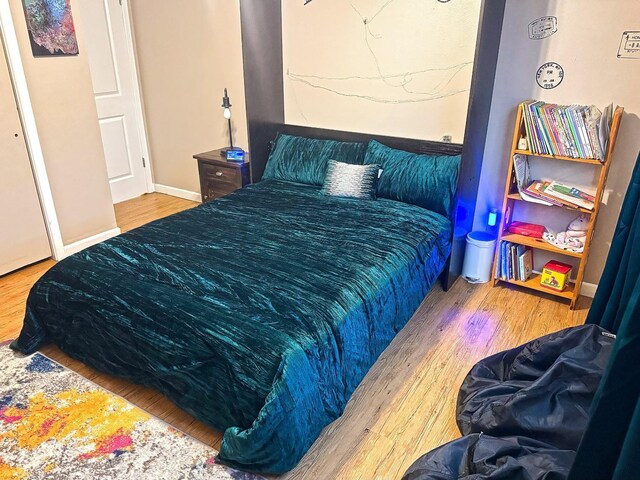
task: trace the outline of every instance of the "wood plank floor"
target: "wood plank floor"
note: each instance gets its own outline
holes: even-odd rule
[[[510,287],[492,288],[488,285],[470,285],[460,279],[447,294],[437,284],[411,320],[377,361],[351,399],[342,417],[326,428],[297,468],[282,478],[299,479],[396,479],[423,453],[459,436],[454,417],[457,389],[471,366],[483,357],[553,331],[583,323],[591,301],[581,296],[577,310],[569,311],[568,306],[544,294],[536,295]],[[159,393],[98,372],[68,357],[53,346],[46,346],[41,351],[70,368],[191,435],[219,450],[221,435],[180,410]],[[32,285],[55,262],[46,260],[0,278],[0,342],[17,336],[22,324],[25,300]],[[116,205],[117,222],[123,232],[153,220],[195,206],[193,202],[155,193]]]

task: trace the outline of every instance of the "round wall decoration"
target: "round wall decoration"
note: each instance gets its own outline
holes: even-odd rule
[[[561,65],[555,62],[548,62],[539,67],[536,74],[536,81],[541,88],[550,89],[557,87],[562,81],[564,77],[564,71]]]

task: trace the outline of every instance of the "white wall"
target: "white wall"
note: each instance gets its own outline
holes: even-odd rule
[[[22,2],[18,0],[10,0],[10,6],[31,101],[50,185],[63,241],[67,246],[84,239],[116,228],[116,224],[97,114],[84,38],[84,26],[80,9],[72,5],[74,23],[80,54],[73,56],[44,58],[34,57],[31,49]]]
[[[134,0],[130,2],[148,137],[155,183],[192,192],[200,191],[196,159],[191,158],[194,154],[228,146],[228,128],[221,106],[224,87],[228,88],[232,105],[234,144],[248,150],[239,6],[239,0]]]
[[[541,0],[524,2],[520,0],[507,0],[491,111],[478,197],[474,229],[484,228],[488,209],[501,206],[517,103],[529,98],[558,103],[594,104],[601,109],[611,102],[625,107],[626,113],[623,118],[611,169],[585,276],[585,282],[597,283],[600,278],[621,205],[640,146],[640,93],[637,88],[640,77],[640,60],[616,58],[623,30],[640,30],[640,3],[636,0],[583,0],[579,1]],[[536,84],[535,75],[539,66],[548,61],[558,62],[565,70],[564,80],[558,87],[545,91]],[[550,37],[539,40],[530,40],[528,34],[528,23],[542,16],[556,16],[558,20],[558,31]],[[553,170],[554,175],[583,182],[593,178],[593,172],[562,164],[562,170]],[[528,219],[549,224],[549,212],[548,208],[531,206],[526,213]],[[575,215],[567,211],[555,224],[556,229],[564,227]],[[552,162],[537,165],[537,169],[556,169],[560,162]]]
[[[303,1],[282,1],[285,122],[292,124],[441,141],[442,135],[452,135],[454,143],[463,141],[480,6],[479,0],[457,0],[449,2],[434,0],[317,0],[304,6]]]

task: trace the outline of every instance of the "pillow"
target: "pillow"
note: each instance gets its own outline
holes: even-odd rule
[[[372,140],[368,145],[365,157],[365,164],[378,164],[383,171],[378,181],[377,196],[420,206],[446,216],[450,215],[452,204],[456,189],[461,156],[437,156],[412,153],[394,149]]]
[[[377,182],[379,169],[379,165],[355,165],[329,160],[325,179],[321,192],[326,195],[344,197],[363,199],[375,199]]]
[[[325,178],[327,164],[330,159],[351,164],[363,164],[366,145],[362,143],[341,142],[330,140],[321,140],[288,135],[278,134],[272,151],[270,155],[263,175],[263,179],[275,179],[313,185],[322,186]]]

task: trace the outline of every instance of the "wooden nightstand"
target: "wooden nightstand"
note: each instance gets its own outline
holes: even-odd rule
[[[193,158],[198,159],[198,164],[202,201],[205,202],[230,193],[249,184],[250,182],[249,154],[245,152],[245,158],[243,162],[239,162],[227,161],[221,154],[222,149],[214,150],[194,155]]]

